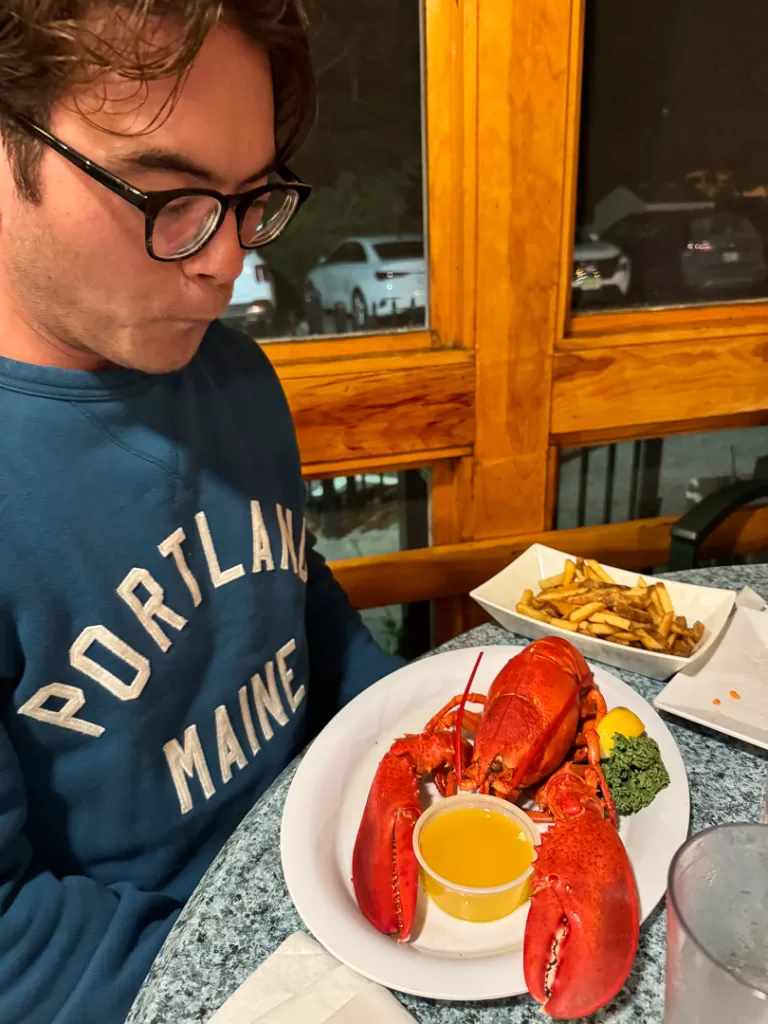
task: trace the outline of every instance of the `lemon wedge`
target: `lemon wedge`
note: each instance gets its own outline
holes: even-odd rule
[[[640,736],[645,730],[644,723],[631,711],[624,707],[617,707],[610,710],[600,722],[596,728],[600,741],[600,750],[602,758],[609,757],[614,745],[614,735],[618,733],[628,738]]]

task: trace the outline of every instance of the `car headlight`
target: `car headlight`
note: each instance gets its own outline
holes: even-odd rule
[[[247,314],[251,316],[260,316],[270,311],[270,303],[264,299],[250,304],[247,309]]]

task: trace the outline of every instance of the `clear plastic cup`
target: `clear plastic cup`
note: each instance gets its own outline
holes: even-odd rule
[[[677,852],[670,867],[667,901],[667,946],[665,1024],[721,1024],[725,1021],[743,1024],[768,1024],[768,826],[761,824],[731,824],[708,829],[692,837]]]
[[[429,896],[444,911],[454,917],[473,922],[486,922],[500,919],[510,914],[528,898],[530,892],[529,879],[533,869],[532,864],[517,878],[503,885],[486,888],[461,886],[439,875],[425,860],[420,847],[420,836],[425,825],[439,815],[452,813],[458,809],[479,808],[501,814],[513,820],[530,840],[532,851],[531,862],[536,858],[534,849],[541,841],[540,834],[529,818],[521,809],[506,801],[495,797],[477,794],[457,794],[434,804],[421,815],[414,829],[413,847],[420,866],[424,885]]]

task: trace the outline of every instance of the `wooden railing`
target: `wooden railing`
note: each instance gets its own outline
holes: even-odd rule
[[[463,596],[495,574],[533,543],[545,544],[575,555],[596,558],[602,562],[622,568],[642,570],[666,564],[670,545],[669,530],[677,517],[659,517],[653,519],[530,534],[492,540],[440,546],[371,557],[356,558],[332,563],[335,575],[347,591],[353,604],[360,609],[434,599]],[[759,551],[768,547],[768,506],[734,512],[702,545],[702,558],[713,558]]]

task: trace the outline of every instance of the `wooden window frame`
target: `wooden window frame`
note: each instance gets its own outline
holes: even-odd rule
[[[571,316],[571,293],[586,0],[424,0],[426,184],[430,283],[430,327],[425,331],[276,343],[267,347],[293,408],[307,478],[365,470],[432,465],[432,549],[338,563],[337,571],[360,607],[439,597],[438,632],[441,638],[467,625],[467,602],[459,597],[477,578],[473,564],[486,574],[523,544],[542,538],[576,553],[608,553],[618,565],[662,564],[669,518],[550,534],[556,495],[559,448],[768,423],[768,389],[762,385],[768,360],[768,303]],[[768,517],[760,511],[739,516],[712,544],[734,543],[738,551],[756,550],[768,541]]]

